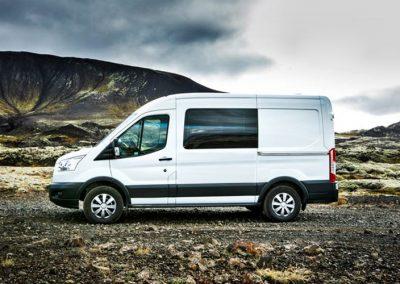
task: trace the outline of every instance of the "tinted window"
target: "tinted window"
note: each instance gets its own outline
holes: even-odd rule
[[[164,148],[166,144],[169,118],[167,115],[162,115],[158,116],[150,116],[143,119],[133,125],[118,138],[118,146],[120,150],[120,158],[131,157],[142,155],[154,152],[160,150]]]
[[[120,157],[128,157],[140,155],[139,154],[140,137],[141,133],[142,125],[143,121],[139,121],[132,126],[126,131],[118,138],[118,142],[116,146],[118,146],[120,150]]]
[[[187,149],[206,149],[229,148],[258,148],[257,109],[190,109],[186,111],[184,131],[184,147]]]
[[[140,149],[141,153],[148,153],[152,152],[157,151],[165,147],[167,139],[168,121],[167,117],[161,118],[163,117],[155,117],[151,118],[148,118],[143,121],[143,130],[141,140]]]

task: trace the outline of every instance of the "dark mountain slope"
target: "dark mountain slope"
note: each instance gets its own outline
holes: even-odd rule
[[[399,137],[400,139],[400,122],[399,122],[392,124],[387,127],[381,126],[375,127],[371,129],[364,131],[361,132],[362,137],[363,136],[376,137]]]
[[[82,117],[87,119],[104,118],[122,115],[147,102],[156,98],[170,94],[190,92],[209,92],[213,90],[201,85],[186,77],[171,73],[89,59],[71,58],[65,58],[49,55],[42,55],[24,52],[0,52],[0,123],[2,132],[11,130],[27,122],[42,117],[53,119],[74,119]]]

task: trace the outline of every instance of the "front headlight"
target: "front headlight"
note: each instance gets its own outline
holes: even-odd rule
[[[74,171],[76,168],[78,164],[83,158],[86,155],[83,155],[79,156],[73,157],[59,161],[57,167],[59,171]]]

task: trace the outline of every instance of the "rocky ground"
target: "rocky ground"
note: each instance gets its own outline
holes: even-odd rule
[[[391,196],[371,197],[349,197],[349,203],[342,205],[311,205],[300,216],[297,221],[289,223],[269,223],[243,208],[163,209],[150,209],[130,210],[120,223],[106,226],[88,224],[80,211],[60,208],[49,202],[45,192],[34,192],[16,196],[0,196],[0,283],[169,283],[259,283],[266,281],[281,283],[325,282],[330,283],[353,283],[378,282],[395,283],[400,281],[400,198]]]
[[[8,194],[12,196],[15,195],[19,196],[29,192],[44,192],[46,188],[50,183],[53,170],[53,167],[0,167],[0,193],[3,198]]]

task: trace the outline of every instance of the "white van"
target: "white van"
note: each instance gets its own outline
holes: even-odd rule
[[[267,218],[277,221],[291,221],[311,202],[327,203],[337,201],[338,191],[336,182],[333,116],[331,104],[328,98],[316,96],[283,96],[212,93],[192,93],[166,96],[152,101],[137,110],[94,147],[67,154],[57,160],[49,193],[51,201],[60,206],[83,209],[85,215],[89,221],[97,223],[111,223],[117,221],[125,209],[135,207],[230,206],[244,206],[251,210],[259,210]]]

